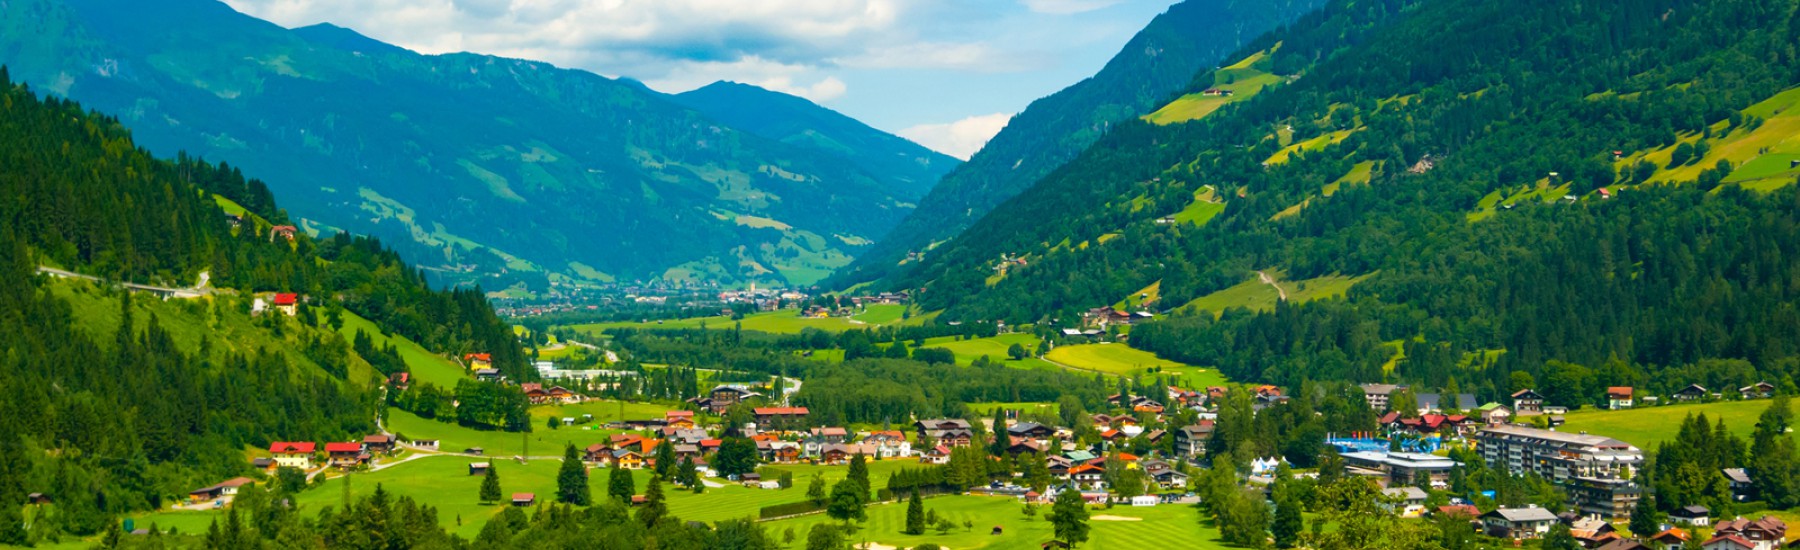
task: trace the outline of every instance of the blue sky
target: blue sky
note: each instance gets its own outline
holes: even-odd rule
[[[1175,0],[224,0],[237,10],[293,28],[327,21],[422,53],[473,52],[545,61],[610,76],[635,78],[665,92],[682,92],[719,80],[743,82],[802,96],[881,128],[958,157],[968,156],[1030,102],[1093,74],[1138,30]]]

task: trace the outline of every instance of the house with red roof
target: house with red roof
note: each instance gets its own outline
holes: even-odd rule
[[[665,422],[667,426],[679,429],[691,429],[696,427],[695,419],[693,411],[679,410],[673,410],[665,413]]]
[[[297,315],[298,307],[298,295],[294,293],[276,293],[273,298],[273,304],[275,309],[290,317]]]
[[[1607,397],[1608,409],[1615,410],[1629,409],[1633,407],[1633,401],[1634,391],[1632,387],[1624,386],[1607,387]]]
[[[270,451],[278,467],[290,467],[306,470],[313,468],[313,456],[316,451],[316,444],[312,442],[276,442],[271,444]]]
[[[327,442],[325,446],[325,451],[328,456],[329,465],[343,469],[350,469],[369,462],[370,458],[368,454],[364,452],[362,442]]]
[[[809,412],[806,407],[757,407],[752,410],[759,429],[767,430],[776,427],[798,426],[805,419]]]
[[[472,369],[479,369],[490,368],[492,365],[491,354],[485,353],[471,353],[463,355],[464,362]]]
[[[292,225],[279,225],[271,227],[269,240],[274,241],[277,237],[284,238],[290,242],[295,240],[297,232],[297,227]]]
[[[1726,548],[1756,550],[1773,550],[1782,547],[1786,541],[1786,523],[1772,516],[1763,516],[1759,519],[1751,520],[1740,517],[1730,520],[1714,523],[1714,538],[1701,545],[1707,550],[1721,550]],[[1730,546],[1747,544],[1748,546]],[[1715,542],[1719,543],[1715,549]]]

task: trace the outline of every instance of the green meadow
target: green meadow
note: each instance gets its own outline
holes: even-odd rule
[[[1658,443],[1674,439],[1684,418],[1690,415],[1704,414],[1712,425],[1724,420],[1728,429],[1741,437],[1749,438],[1759,415],[1769,407],[1770,400],[1745,400],[1646,407],[1616,411],[1589,408],[1571,412],[1565,416],[1566,423],[1556,429],[1565,432],[1583,432],[1615,438],[1648,450]],[[1791,407],[1800,410],[1800,399],[1789,402]]]

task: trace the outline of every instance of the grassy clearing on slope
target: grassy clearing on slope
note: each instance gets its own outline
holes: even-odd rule
[[[1259,62],[1263,61],[1269,52],[1259,52],[1237,63],[1215,72],[1213,89],[1230,91],[1231,95],[1207,95],[1203,92],[1184,95],[1142,118],[1154,124],[1165,125],[1186,122],[1203,118],[1231,103],[1248,100],[1258,94],[1266,87],[1281,82],[1283,78],[1253,67]]]
[[[339,331],[346,341],[352,341],[359,330],[367,334],[378,348],[393,344],[417,381],[430,383],[441,388],[454,388],[459,381],[468,377],[463,367],[447,358],[433,353],[403,336],[383,334],[374,323],[346,309],[343,314],[343,323]]]
[[[850,329],[892,325],[913,326],[930,319],[931,315],[915,315],[908,319],[902,319],[907,305],[871,305],[862,312],[850,317],[811,318],[799,315],[800,310],[791,309],[747,315],[740,321],[734,321],[728,317],[720,316],[641,322],[616,322],[575,325],[568,328],[594,336],[606,330],[619,328],[662,329],[692,328],[731,329],[741,322],[743,330],[782,334],[796,334],[810,327],[837,333]]]
[[[1051,362],[1083,370],[1132,377],[1152,374],[1149,369],[1160,368],[1159,373],[1178,377],[1189,386],[1200,387],[1226,384],[1227,380],[1214,369],[1200,368],[1161,358],[1149,352],[1114,343],[1059,346],[1044,357]]]
[[[1619,439],[1646,449],[1660,442],[1674,439],[1683,418],[1691,414],[1705,414],[1709,423],[1715,424],[1722,420],[1733,433],[1748,439],[1760,414],[1769,407],[1770,400],[1748,400],[1652,407],[1615,411],[1595,409],[1582,409],[1565,415],[1566,423],[1557,430],[1567,432],[1585,432]],[[1796,410],[1800,410],[1800,399],[1789,402]]]
[[[1130,311],[1134,311],[1148,304],[1155,304],[1160,298],[1160,280],[1159,280],[1115,303],[1113,307]]]
[[[1034,353],[1041,341],[1035,335],[1024,333],[999,334],[993,337],[964,340],[958,340],[954,337],[943,337],[928,339],[923,347],[947,349],[954,353],[959,365],[967,365],[984,355],[995,361],[1005,361],[1010,364],[1015,362],[1008,359],[1007,351],[1011,345],[1017,344]]]
[[[1295,154],[1303,152],[1311,152],[1318,151],[1342,141],[1357,130],[1352,129],[1334,131],[1300,142],[1289,145],[1280,150],[1267,159],[1263,164],[1271,166],[1285,163]]]
[[[1232,307],[1243,307],[1259,311],[1272,310],[1280,297],[1279,292],[1253,275],[1244,282],[1196,299],[1185,305],[1180,309],[1211,311],[1215,316]],[[1289,299],[1298,303],[1343,295],[1350,288],[1373,275],[1352,276],[1334,275],[1299,281],[1282,281],[1278,272],[1269,273],[1287,293]]]

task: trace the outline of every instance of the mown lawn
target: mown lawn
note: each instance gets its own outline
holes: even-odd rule
[[[868,510],[868,520],[850,540],[859,543],[865,541],[904,548],[930,543],[958,550],[978,548],[1008,549],[1035,548],[1053,537],[1053,527],[1045,517],[1049,507],[1040,507],[1034,516],[1024,515],[1022,504],[1011,497],[964,496],[929,497],[924,502],[926,508],[950,520],[956,526],[947,532],[930,529],[923,535],[902,534],[907,506],[904,502],[871,506]],[[1225,548],[1216,530],[1202,526],[1191,507],[1166,505],[1145,508],[1120,507],[1090,510],[1090,517],[1131,518],[1137,521],[1090,520],[1090,539],[1083,548],[1185,548],[1202,549]],[[804,548],[805,535],[814,525],[835,521],[821,514],[764,523],[764,527],[779,541],[788,529],[794,530],[796,541],[787,548]],[[990,534],[994,527],[1002,527],[1002,535]],[[973,528],[964,528],[965,521]]]
[[[1253,274],[1244,282],[1193,300],[1181,307],[1185,309],[1211,311],[1216,317],[1228,308],[1241,307],[1259,311],[1271,311],[1280,298],[1278,291]],[[1313,300],[1341,296],[1352,287],[1373,275],[1351,276],[1333,275],[1298,281],[1283,280],[1279,271],[1268,271],[1295,304]]]
[[[1722,420],[1732,432],[1747,439],[1753,430],[1758,416],[1769,407],[1770,400],[1748,400],[1648,407],[1617,411],[1594,409],[1582,409],[1565,415],[1566,423],[1557,430],[1564,432],[1582,432],[1616,438],[1647,450],[1659,442],[1675,439],[1683,418],[1691,414],[1705,414],[1709,423],[1715,424]],[[1800,400],[1790,401],[1790,407],[1800,410]]]
[[[544,428],[545,419],[551,417],[562,418],[566,417],[579,418],[585,414],[591,414],[595,423],[603,423],[621,420],[662,418],[668,412],[677,408],[654,403],[616,401],[612,400],[591,400],[577,404],[562,404],[533,406],[530,410],[538,428]],[[565,427],[561,429],[570,429],[573,427]]]

